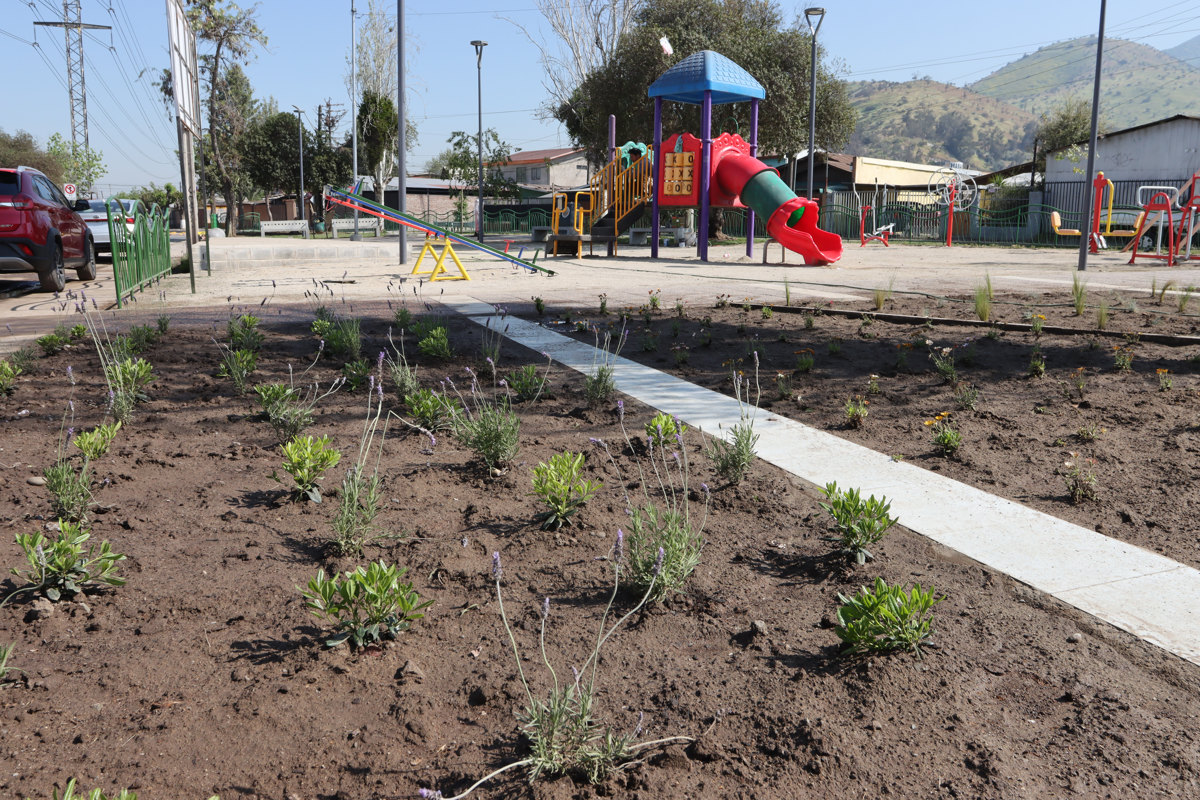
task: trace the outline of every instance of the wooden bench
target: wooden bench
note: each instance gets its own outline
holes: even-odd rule
[[[266,220],[260,222],[260,237],[264,237],[268,233],[279,233],[298,232],[303,234],[305,238],[309,238],[309,228],[306,220]]]
[[[537,242],[547,242],[552,229],[550,226],[535,226],[531,228],[532,237],[532,241]]]

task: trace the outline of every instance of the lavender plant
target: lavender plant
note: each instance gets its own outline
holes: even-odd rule
[[[331,549],[339,556],[361,555],[374,529],[374,523],[380,509],[382,484],[379,469],[386,432],[386,423],[381,431],[379,425],[383,407],[382,357],[380,362],[380,376],[371,375],[366,414],[357,457],[344,476],[338,498],[339,504],[332,525],[334,534],[330,542]],[[373,448],[375,453],[373,466],[371,462]],[[378,434],[378,446],[375,441]]]
[[[650,748],[676,742],[692,741],[691,737],[675,736],[646,741],[637,741],[642,729],[641,721],[631,733],[619,733],[613,727],[603,724],[596,710],[598,669],[603,646],[623,625],[649,601],[654,581],[635,606],[609,626],[609,620],[620,589],[624,560],[624,535],[618,530],[617,542],[608,558],[613,568],[613,588],[607,605],[600,619],[592,651],[580,667],[572,667],[572,679],[561,679],[550,659],[546,647],[546,628],[551,615],[549,598],[544,599],[540,609],[539,652],[552,686],[545,696],[536,695],[525,673],[520,648],[504,607],[501,583],[503,572],[499,552],[493,553],[492,572],[502,622],[510,643],[526,699],[526,708],[517,716],[529,746],[530,756],[496,769],[453,797],[446,798],[436,789],[420,789],[419,797],[441,800],[462,800],[486,782],[512,769],[527,769],[531,783],[544,776],[572,774],[595,785],[634,761],[637,755]]]

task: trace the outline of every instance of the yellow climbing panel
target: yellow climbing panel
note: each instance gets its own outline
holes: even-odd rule
[[[439,253],[435,244],[439,237],[427,236],[425,242],[411,273],[413,275],[429,275],[429,281],[448,280],[467,280],[471,279],[454,250],[450,241],[446,240],[444,245]],[[426,271],[421,270],[422,263],[427,253],[434,262],[432,268]],[[445,261],[448,255],[458,269],[458,275],[448,272]]]

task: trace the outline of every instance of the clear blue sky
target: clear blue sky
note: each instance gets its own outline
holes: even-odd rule
[[[544,98],[536,49],[504,16],[545,37],[546,29],[531,0],[406,0],[406,25],[410,40],[408,73],[410,116],[419,128],[419,142],[410,156],[410,173],[444,148],[451,131],[476,128],[476,68],[471,39],[488,40],[483,62],[484,124],[520,150],[569,145],[558,123],[538,119],[535,111]],[[845,79],[909,80],[916,74],[955,84],[969,83],[1045,44],[1097,32],[1099,0],[1016,0],[994,3],[930,1],[905,4],[875,0],[824,0],[827,14],[818,38],[830,56],[843,61]],[[179,183],[175,128],[150,86],[150,78],[168,63],[164,0],[82,0],[83,21],[114,26],[111,34],[96,30],[85,35],[90,142],[105,155],[109,173],[101,182],[107,192],[150,181]],[[283,109],[299,104],[313,121],[313,108],[326,99],[348,104],[345,78],[351,31],[350,0],[262,0],[257,15],[270,43],[246,67],[257,96],[273,96]],[[0,84],[1,127],[6,131],[27,130],[42,143],[55,131],[70,134],[62,30],[37,28],[35,41],[34,20],[62,19],[60,0],[0,0],[0,54],[5,55],[5,79]],[[1167,49],[1200,34],[1200,0],[1108,0],[1108,35]],[[785,15],[799,14],[807,3],[783,3]],[[356,0],[361,18],[368,0]]]

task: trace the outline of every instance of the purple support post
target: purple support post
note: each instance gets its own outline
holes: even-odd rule
[[[757,138],[758,116],[759,110],[758,99],[751,99],[750,131],[750,157],[756,157],[758,148]],[[755,213],[751,208],[748,213],[747,244],[746,251],[747,257],[753,257],[755,226]]]
[[[600,187],[601,197],[593,200],[593,207],[602,202],[601,207],[607,207],[608,203],[612,202],[612,192],[615,192],[615,173],[609,173],[611,179],[606,183],[602,183]],[[616,162],[616,122],[615,115],[610,114],[608,121],[609,164]],[[610,258],[616,254],[616,240],[607,242],[607,254]],[[614,221],[614,233],[617,233]],[[596,220],[593,215],[593,226]]]
[[[712,90],[705,90],[702,105],[701,127],[702,139],[702,152],[699,201],[700,207],[698,229],[699,256],[702,261],[708,262],[708,226],[710,210],[709,206],[711,150],[712,140]]]
[[[653,146],[653,161],[652,168],[653,174],[651,208],[651,258],[658,258],[660,228],[659,217],[659,201],[660,181],[659,177],[662,161],[662,97],[656,97],[654,103]]]

